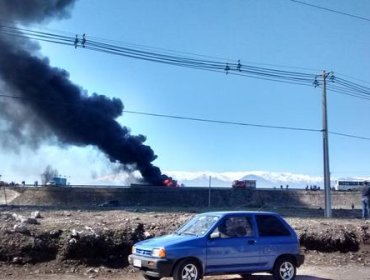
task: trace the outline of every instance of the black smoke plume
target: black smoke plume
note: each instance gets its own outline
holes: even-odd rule
[[[9,38],[1,33],[0,38],[0,77],[2,81],[2,88],[9,89],[12,94],[21,98],[15,99],[34,120],[34,129],[40,131],[41,127],[48,129],[57,137],[59,142],[70,145],[86,146],[90,145],[95,146],[105,153],[112,162],[118,162],[123,166],[130,166],[136,168],[147,182],[156,185],[162,185],[167,176],[162,174],[159,168],[151,163],[157,158],[152,149],[144,143],[146,139],[144,135],[132,136],[129,129],[120,125],[116,120],[122,113],[124,108],[121,100],[116,98],[110,99],[105,96],[94,93],[90,96],[78,86],[69,81],[69,74],[64,70],[51,67],[47,58],[40,57],[37,53],[37,47],[28,40]],[[0,17],[8,25],[26,24],[36,22],[41,22],[48,19],[67,17],[74,2],[73,0],[0,0]],[[21,121],[18,114],[17,120],[9,110],[1,110],[0,116],[15,125]],[[4,106],[4,102],[0,106],[0,111]],[[23,119],[26,123],[28,119]],[[38,135],[46,135],[42,133]]]

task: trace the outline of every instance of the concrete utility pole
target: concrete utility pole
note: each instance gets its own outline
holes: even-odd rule
[[[208,206],[210,209],[211,205],[211,176],[209,176],[209,186],[208,201]]]
[[[327,108],[326,85],[326,79],[328,75],[324,70],[322,75],[323,79],[323,89],[322,93],[323,127],[322,131],[323,133],[323,157],[324,179],[325,201],[325,217],[328,218],[332,217],[331,198],[330,174],[329,161],[328,138],[328,134],[327,113]]]

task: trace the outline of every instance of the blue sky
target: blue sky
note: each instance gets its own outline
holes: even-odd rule
[[[206,1],[184,0],[173,1],[79,0],[71,11],[71,18],[30,26],[39,30],[61,32],[71,35],[86,33],[88,38],[111,40],[115,44],[128,43],[210,56],[220,60],[229,59],[247,64],[280,69],[320,74],[322,70],[333,71],[366,86],[370,86],[370,51],[370,22],[304,6],[288,0]],[[257,124],[322,129],[321,89],[273,82],[147,62],[71,47],[42,43],[41,53],[49,58],[52,65],[69,71],[72,81],[88,91],[120,98],[128,110]],[[261,170],[299,173],[322,176],[322,135],[317,132],[292,131],[194,122],[127,114],[118,119],[121,124],[131,128],[132,134],[147,135],[147,142],[159,157],[154,163],[163,170],[201,171],[206,170],[217,172],[248,170]],[[48,163],[73,182],[87,182],[93,173],[99,176],[112,172],[105,157],[92,148],[63,148],[46,146],[32,152],[25,148],[19,153],[3,151],[4,162],[1,166],[3,178],[19,180],[24,177],[35,181]],[[329,130],[337,132],[369,137],[370,102],[328,91]],[[370,175],[370,141],[329,135],[331,175],[335,177],[360,176]],[[306,2],[366,17],[370,9],[370,1],[319,0],[306,0]]]

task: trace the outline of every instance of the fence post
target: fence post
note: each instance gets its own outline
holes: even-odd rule
[[[7,206],[7,198],[6,193],[5,186],[3,186],[3,189],[5,201],[5,205]]]

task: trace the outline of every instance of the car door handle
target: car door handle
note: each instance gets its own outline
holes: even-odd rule
[[[248,240],[248,244],[253,245],[256,243],[256,240]]]

